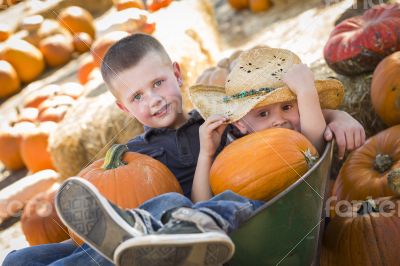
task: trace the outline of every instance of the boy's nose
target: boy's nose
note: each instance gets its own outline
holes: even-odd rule
[[[284,127],[284,126],[287,122],[286,120],[280,117],[281,118],[277,118],[273,121],[272,126],[275,127]]]
[[[162,104],[163,98],[159,95],[155,93],[153,93],[151,94],[150,107],[153,108],[158,107]]]

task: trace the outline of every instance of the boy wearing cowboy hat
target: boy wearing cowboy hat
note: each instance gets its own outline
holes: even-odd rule
[[[320,80],[314,81],[313,73],[300,60],[295,54],[287,50],[264,47],[257,47],[241,54],[237,63],[227,78],[225,88],[202,85],[194,86],[190,88],[191,99],[196,109],[201,113],[205,120],[200,129],[200,151],[193,184],[192,198],[195,202],[207,200],[213,197],[209,183],[209,174],[216,150],[220,144],[221,137],[229,121],[244,135],[269,128],[282,127],[298,131],[307,137],[317,149],[319,153],[323,153],[324,143],[323,133],[327,126],[320,107],[334,109],[339,106],[343,98],[344,91],[341,82],[336,80]]]
[[[119,41],[110,48],[105,57],[102,66],[103,78],[116,99],[118,107],[144,124],[145,133],[131,140],[127,145],[130,150],[148,155],[162,162],[175,174],[183,189],[185,196],[175,193],[168,193],[154,198],[146,202],[139,208],[127,211],[122,210],[108,202],[91,184],[79,178],[72,178],[64,183],[57,197],[57,205],[58,213],[68,226],[90,245],[76,248],[72,243],[59,243],[27,248],[9,254],[3,265],[26,265],[30,263],[46,264],[109,265],[113,262],[123,265],[164,265],[167,261],[171,265],[182,265],[189,262],[220,264],[229,259],[235,250],[233,244],[225,233],[237,229],[236,217],[245,216],[263,203],[249,200],[229,192],[223,193],[205,202],[193,204],[190,199],[193,177],[200,149],[199,136],[199,127],[204,121],[197,112],[183,113],[180,87],[182,83],[179,65],[172,62],[160,43],[152,37],[144,34],[134,34]],[[350,125],[354,132],[362,129],[356,121],[347,115],[333,111],[327,113],[331,120],[344,128],[334,126],[334,133],[341,136]],[[224,212],[219,211],[221,198],[229,204],[223,206]],[[60,202],[72,202],[69,206]],[[84,209],[74,209],[78,205]]]

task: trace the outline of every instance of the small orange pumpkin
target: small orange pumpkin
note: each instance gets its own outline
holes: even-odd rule
[[[371,101],[375,111],[382,120],[389,126],[400,124],[400,51],[392,54],[383,59],[374,70],[371,87]]]
[[[80,33],[76,33],[73,37],[73,44],[75,51],[77,51],[79,53],[83,53],[89,51],[91,46],[93,42],[93,40],[90,35],[84,32],[78,32]]]
[[[46,169],[55,169],[52,162],[48,149],[48,139],[50,134],[54,131],[57,126],[55,122],[47,121],[42,123],[34,129],[29,132],[23,133],[20,144],[20,151],[23,161],[28,169],[29,170],[34,173]]]
[[[134,8],[143,9],[145,8],[144,4],[142,0],[114,0],[114,6],[116,7],[117,11],[119,11],[130,8]]]
[[[6,40],[10,37],[12,31],[10,26],[6,24],[1,23],[0,26],[0,42],[2,42]]]
[[[42,102],[38,108],[39,112],[38,116],[38,120],[42,122],[45,121],[50,121],[57,122],[61,121],[64,117],[66,113],[75,102],[75,101],[72,97],[65,95],[56,95]]]
[[[149,0],[151,1],[146,1],[146,3],[148,11],[153,12],[154,12],[162,8],[168,7],[172,2],[172,0]]]
[[[80,84],[85,85],[89,80],[89,76],[92,71],[96,68],[93,57],[91,56],[86,56],[79,65],[77,72],[78,79]]]
[[[29,107],[38,108],[40,104],[49,98],[55,95],[59,92],[60,88],[60,86],[55,84],[50,84],[43,87],[36,91],[34,91],[25,98],[23,105],[25,107]]]
[[[15,123],[24,122],[33,122],[37,121],[39,110],[36,108],[30,107],[26,107],[21,109],[17,108],[17,117],[15,121]]]
[[[8,170],[17,170],[25,167],[25,165],[22,159],[20,152],[20,145],[21,137],[23,132],[29,132],[35,128],[34,124],[27,122],[22,122],[14,124],[13,126],[7,126],[1,129],[0,130],[0,160]]]
[[[316,159],[318,155],[317,151],[307,138],[298,132],[283,128],[274,128],[253,133],[236,140],[228,146],[222,150],[215,160],[211,168],[210,175],[210,184],[214,195],[221,193],[226,190],[230,190],[250,199],[267,201],[275,196],[300,178],[310,167]]]
[[[388,175],[396,169],[400,168],[400,125],[397,125],[381,132],[367,140],[364,145],[351,153],[344,163],[334,184],[333,191],[333,196],[336,196],[338,201],[343,200],[363,200],[369,197],[373,198],[397,195],[388,185]]]
[[[400,198],[396,197],[387,197],[361,202],[349,203],[349,208],[342,210],[340,215],[336,215],[328,224],[324,234],[321,251],[320,266],[352,265],[398,265],[398,250],[400,235],[400,217],[399,209]]]
[[[57,94],[58,95],[65,95],[75,99],[79,98],[83,93],[85,89],[82,85],[76,82],[68,82],[61,85],[60,90]]]
[[[87,10],[77,6],[69,6],[61,11],[58,17],[58,20],[61,25],[73,34],[81,32],[85,32],[90,35],[93,40],[95,37],[95,28],[93,22],[93,18],[91,14]]]
[[[65,225],[61,221],[56,212],[54,203],[56,194],[60,185],[56,184],[47,191],[38,194],[32,199],[28,203],[25,207],[21,219],[21,227],[26,239],[31,246],[52,243],[57,243],[69,239],[68,231]]]
[[[107,153],[105,158],[97,161],[93,163],[81,171],[78,176],[85,178],[97,187],[100,193],[113,203],[123,208],[135,208],[147,200],[161,194],[169,192],[174,192],[183,193],[177,180],[167,167],[158,161],[148,156],[133,152],[128,152],[126,145],[114,145]],[[76,236],[73,235],[70,237],[77,241],[77,243],[82,244],[82,240],[78,240]]]
[[[18,76],[22,82],[30,82],[34,80],[44,71],[45,65],[43,56],[41,52],[36,47],[29,43],[23,40],[15,38],[11,38],[5,42],[5,46],[1,53],[1,59],[8,61],[14,68]]]
[[[101,64],[104,57],[109,48],[115,43],[121,39],[129,35],[127,32],[123,31],[114,31],[109,33],[108,33],[103,36],[99,37],[93,44],[92,46],[91,53],[93,57],[95,66],[97,67],[101,67]]]
[[[14,94],[20,91],[20,81],[16,71],[15,70],[11,64],[4,60],[0,60],[0,98],[4,98]]]
[[[40,50],[42,53],[48,66],[53,67],[58,67],[63,65],[70,61],[72,57],[74,49],[72,39],[62,34],[57,34],[46,38],[41,41],[39,45]]]

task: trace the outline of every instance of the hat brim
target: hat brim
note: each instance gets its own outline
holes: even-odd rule
[[[222,101],[226,94],[225,89],[226,88],[208,85],[196,85],[189,88],[189,95],[192,103],[202,116],[205,119],[212,115],[217,114],[223,115],[228,117],[230,123],[239,120],[254,108],[256,108],[272,104],[296,100],[296,95],[286,86],[278,88],[268,94],[251,96],[231,100],[227,102]],[[329,79],[327,80],[316,80],[315,84],[319,97],[320,104],[322,109],[336,109],[342,102],[344,95],[344,91],[342,83],[340,81],[333,79]]]

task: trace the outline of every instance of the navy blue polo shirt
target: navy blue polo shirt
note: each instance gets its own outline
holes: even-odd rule
[[[163,128],[151,128],[144,125],[144,133],[136,137],[128,142],[127,145],[130,151],[136,152],[148,155],[158,160],[167,166],[177,179],[181,186],[185,196],[190,198],[193,180],[199,153],[200,149],[199,132],[199,127],[204,121],[203,119],[197,111],[194,110],[188,113],[190,117],[187,122],[177,129]],[[217,152],[219,152],[225,144],[226,137],[222,137],[221,145]]]

